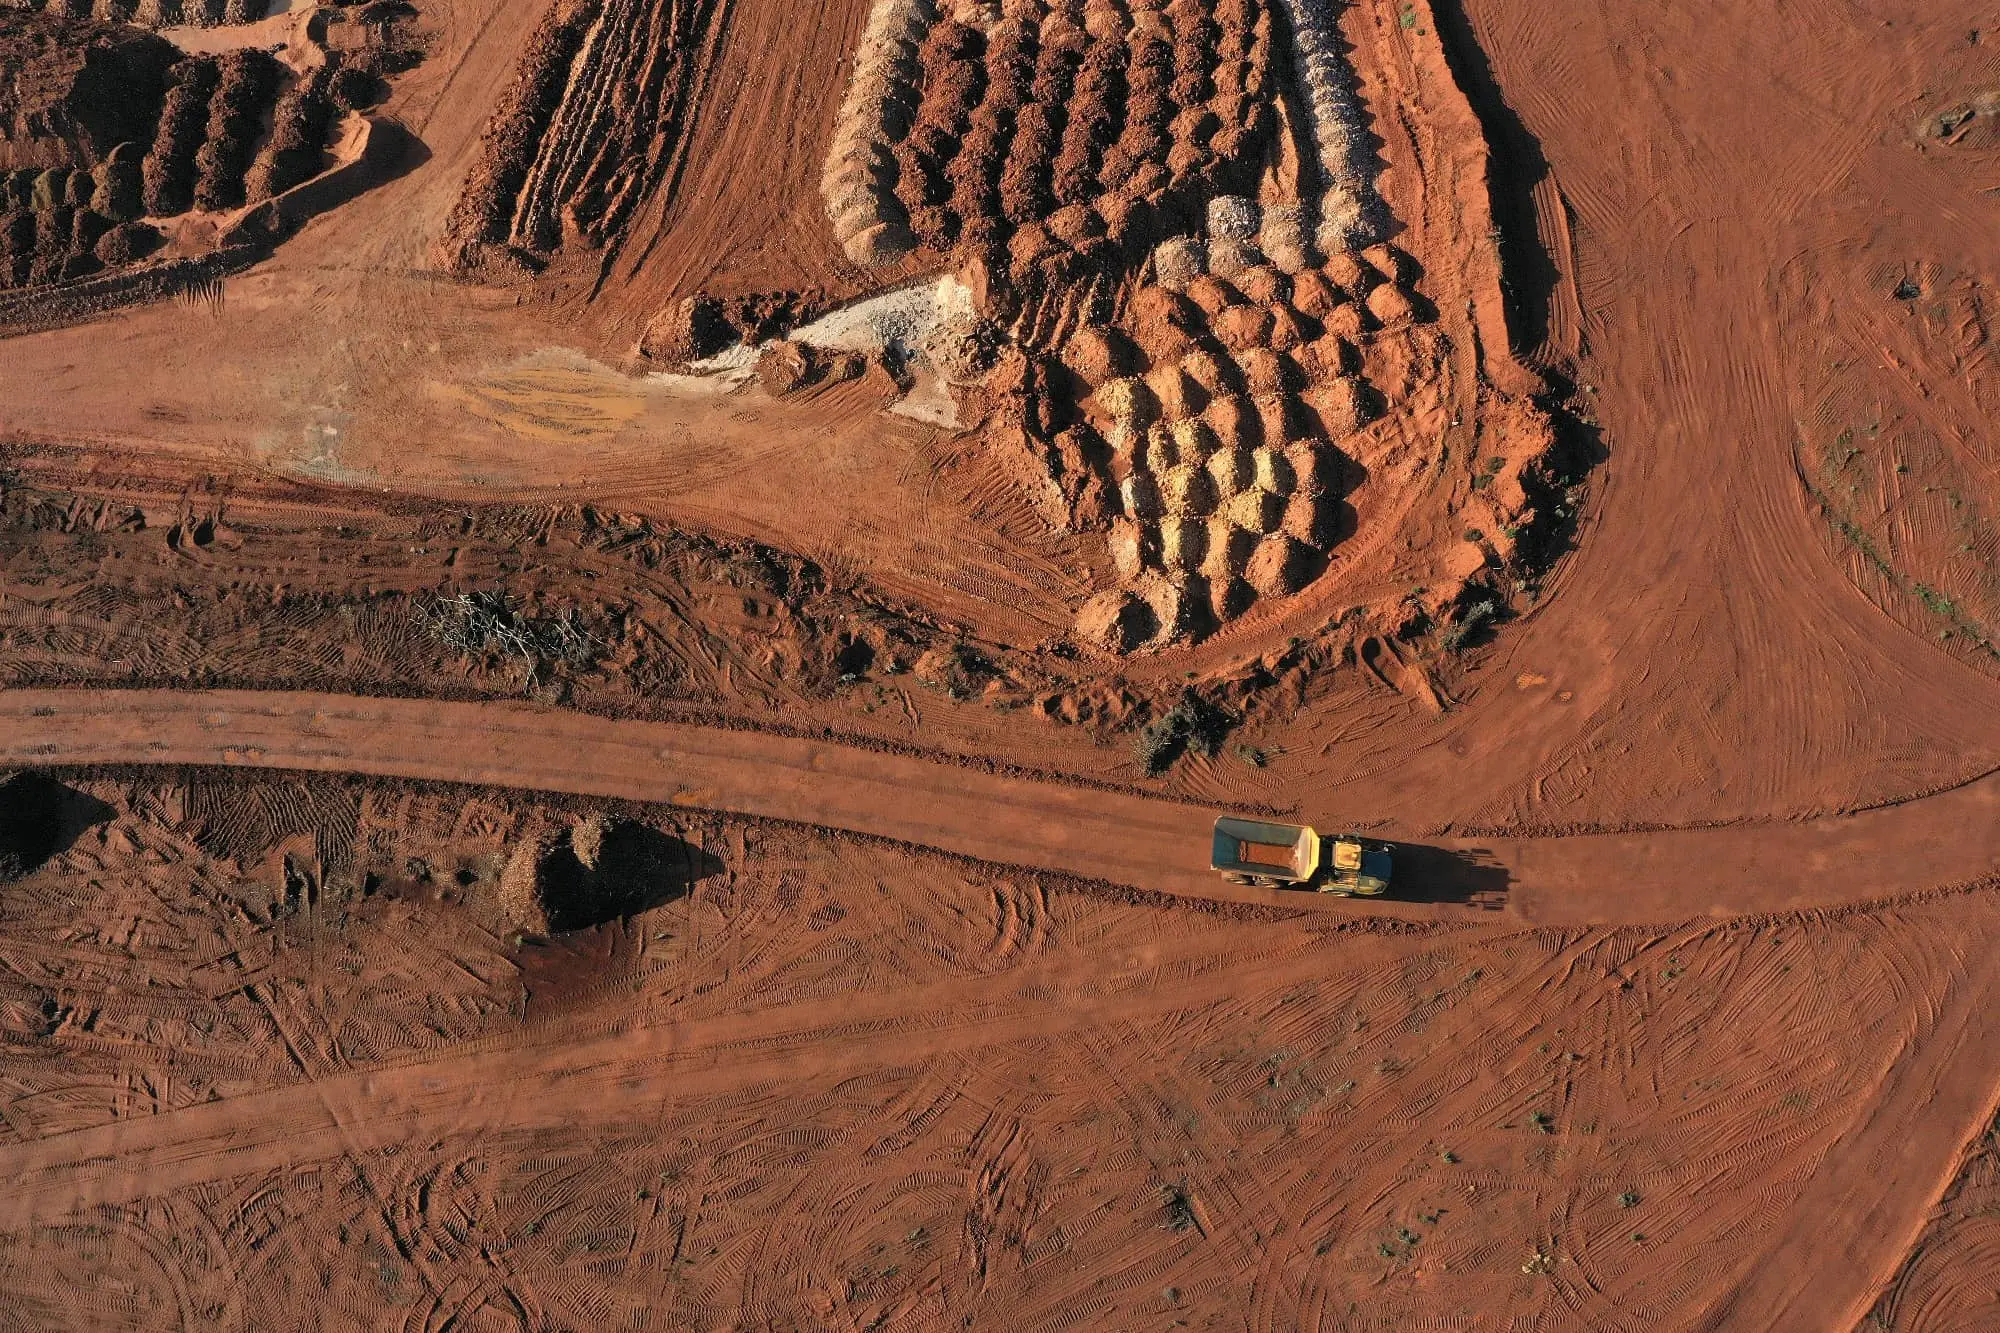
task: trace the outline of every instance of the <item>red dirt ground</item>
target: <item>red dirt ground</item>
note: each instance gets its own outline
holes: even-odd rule
[[[1198,644],[1115,662],[1064,640],[1103,572],[1098,543],[1044,525],[976,438],[883,413],[878,382],[722,397],[626,373],[643,319],[683,295],[868,288],[827,232],[815,188],[864,5],[727,4],[688,125],[679,187],[647,200],[598,300],[563,261],[542,282],[455,285],[431,253],[540,7],[417,0],[429,50],[384,107],[421,146],[206,301],[154,304],[0,341],[0,766],[50,766],[67,787],[60,839],[0,887],[0,1264],[16,1321],[30,1327],[1939,1329],[1987,1326],[2000,1042],[1988,960],[2000,935],[2000,530],[1992,343],[2000,61],[1963,6],[1688,1],[1590,12],[1500,0],[1355,5],[1344,17],[1406,250],[1420,258],[1447,354],[1400,426],[1470,466],[1498,402],[1538,398],[1594,466],[1574,541],[1519,616],[1457,653],[1374,620],[1454,543],[1452,476],[1370,575]],[[522,840],[601,808],[698,849],[706,870],[644,912],[547,941],[520,936],[493,885]],[[1218,886],[1200,861],[1208,816],[1253,809],[1402,840],[1404,897],[1370,905]],[[576,661],[533,662],[441,643],[439,593],[500,589],[529,628],[575,622],[595,646]],[[1222,745],[1148,776],[1131,738],[1189,685],[1241,717]]]

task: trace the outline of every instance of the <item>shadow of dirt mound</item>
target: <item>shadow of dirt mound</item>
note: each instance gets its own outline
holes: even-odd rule
[[[641,823],[592,817],[562,832],[526,843],[516,851],[501,879],[500,894],[503,907],[521,929],[537,936],[585,929],[641,912],[685,894],[694,883],[723,869],[720,862],[697,846]]]
[[[1501,258],[1510,329],[1520,352],[1534,356],[1549,338],[1550,303],[1561,276],[1556,259],[1542,243],[1536,215],[1535,188],[1551,171],[1541,144],[1505,98],[1461,2],[1444,0],[1432,6],[1446,58],[1485,132],[1490,151],[1489,182],[1493,215]]]
[[[0,882],[11,881],[32,872],[50,858],[67,850],[84,830],[114,818],[116,812],[106,803],[40,773],[24,771],[0,781]]]

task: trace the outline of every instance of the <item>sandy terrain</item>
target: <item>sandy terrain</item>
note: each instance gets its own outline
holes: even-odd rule
[[[0,695],[0,764],[225,766],[347,773],[610,797],[793,821],[947,851],[983,862],[1070,875],[1195,899],[1418,920],[1466,920],[1505,905],[1532,923],[1636,923],[1703,914],[1725,916],[1880,902],[1885,885],[1847,869],[1869,858],[1895,865],[1906,884],[1966,885],[2000,872],[2000,774],[1889,807],[1806,822],[1563,837],[1496,837],[1408,847],[1397,900],[1357,903],[1217,884],[1202,840],[1185,836],[1212,820],[1214,810],[789,737],[597,718],[503,703],[472,704],[257,692],[12,691]],[[1410,901],[1465,902],[1468,909],[1414,909]],[[1307,805],[1306,818],[1325,825],[1326,815]]]
[[[919,5],[855,0],[416,0],[335,23],[315,9],[173,33],[201,52],[289,44],[241,107],[178,88],[98,116],[89,80],[19,84],[24,130],[0,144],[6,244],[36,238],[0,308],[0,1273],[23,1328],[1979,1329],[1990,1325],[2000,1041],[1987,959],[2000,935],[2000,371],[1993,358],[2000,65],[1963,5],[1674,4],[1585,12],[1499,0],[1351,4],[1304,51],[1294,0]],[[1397,892],[1368,903],[1221,884],[1204,862],[1209,819],[1248,811],[1397,841]],[[362,95],[309,72],[330,58],[367,72],[368,151],[272,224],[238,178],[270,181],[289,107]],[[948,274],[974,315],[848,363],[799,343],[726,350],[853,297]],[[98,141],[149,115],[180,119],[143,150],[197,185],[156,256],[77,261],[131,161]],[[67,29],[158,62],[154,10],[103,7]]]
[[[1919,1233],[1961,1138],[1991,1117],[1989,987],[1963,966],[1990,946],[1995,925],[1978,892],[1867,912],[1648,928],[1393,925],[1273,908],[1190,912],[1169,900],[1129,902],[1066,878],[995,871],[883,843],[799,838],[792,829],[669,813],[669,828],[712,852],[716,868],[632,929],[610,927],[567,945],[511,951],[478,880],[482,854],[535,813],[491,793],[333,787],[370,856],[392,859],[439,841],[469,854],[470,888],[315,892],[282,912],[189,816],[206,793],[141,780],[80,783],[113,814],[10,893],[7,1256],[16,1299],[34,1322],[378,1324],[382,1317],[599,1327],[647,1312],[671,1326],[1103,1322],[1393,1327],[1432,1317],[1476,1327],[1496,1309],[1571,1327],[1851,1326]],[[126,1276],[79,1303],[72,1277],[102,1264]]]

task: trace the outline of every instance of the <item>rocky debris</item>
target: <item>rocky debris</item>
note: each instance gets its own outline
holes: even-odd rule
[[[757,374],[764,388],[774,396],[782,396],[810,384],[817,367],[813,349],[808,345],[788,340],[776,340],[765,346],[760,352],[757,364]]]
[[[1155,612],[1151,606],[1132,592],[1124,589],[1112,589],[1092,597],[1078,615],[1076,637],[1088,647],[1106,653],[1121,655],[1129,653],[1155,637],[1158,627]]]
[[[642,336],[638,351],[648,360],[671,366],[679,366],[717,354],[734,341],[734,331],[725,317],[719,302],[710,297],[686,297],[656,316]]]
[[[700,852],[637,821],[594,815],[577,820],[567,828],[541,831],[524,838],[509,858],[498,882],[497,897],[504,912],[524,935],[542,937],[597,925],[642,911],[685,889],[702,868]]]
[[[989,323],[975,315],[960,313],[941,320],[924,334],[919,345],[924,358],[947,382],[957,385],[972,385],[993,367],[1000,342],[998,331]]]

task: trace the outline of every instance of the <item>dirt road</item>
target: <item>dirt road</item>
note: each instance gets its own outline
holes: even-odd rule
[[[1178,895],[1354,909],[1353,903],[1230,888],[1206,869],[1207,808],[971,769],[832,743],[686,725],[619,721],[523,705],[384,699],[307,693],[23,690],[0,693],[0,765],[220,765],[347,773],[595,795],[674,804],[858,832],[998,863],[1052,870]],[[1626,923],[1824,907],[1896,897],[1984,877],[2000,862],[2000,776],[1991,775],[1930,798],[1818,821],[1550,838],[1443,840],[1406,861],[1404,901],[1369,905],[1369,910],[1416,917],[1462,914],[1498,905],[1496,893],[1461,906],[1481,864],[1504,872],[1508,907],[1528,921],[1559,923]]]

